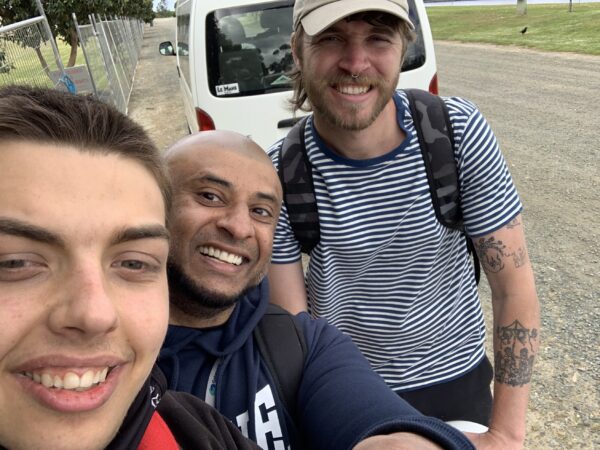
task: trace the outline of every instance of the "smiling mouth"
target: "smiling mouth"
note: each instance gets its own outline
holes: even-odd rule
[[[100,370],[89,370],[80,376],[73,372],[68,372],[63,376],[55,375],[45,372],[24,372],[21,374],[42,385],[47,388],[51,388],[80,391],[85,391],[103,383],[112,369],[112,367],[106,367]]]
[[[199,248],[200,253],[226,263],[228,263],[237,266],[241,265],[244,259],[242,256],[233,254],[210,246],[203,246]]]
[[[366,93],[371,90],[372,87],[369,85],[345,84],[339,84],[334,86],[335,89],[342,94],[349,95],[361,95]]]

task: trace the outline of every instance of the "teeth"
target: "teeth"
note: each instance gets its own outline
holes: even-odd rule
[[[64,388],[67,389],[75,389],[79,387],[80,387],[80,380],[79,376],[71,372],[70,372],[65,375],[64,380]],[[59,379],[57,375],[54,380]],[[55,387],[60,387],[56,385],[55,383]]]
[[[345,85],[344,85],[342,86],[337,86],[337,89],[340,93],[350,95],[359,95],[368,92],[369,88],[368,86]]]
[[[47,388],[53,388],[71,390],[85,390],[97,384],[104,382],[110,369],[107,367],[100,371],[87,370],[80,378],[76,373],[68,372],[62,378],[57,375],[51,375],[47,373],[25,372],[24,375],[30,378],[37,383],[41,384]]]
[[[41,384],[48,388],[53,387],[54,381],[52,376],[44,373],[44,374],[41,375]]]
[[[211,247],[200,247],[200,251],[201,253],[215,258],[221,261],[229,263],[235,265],[240,265],[244,259],[241,256],[229,253],[225,251]]]
[[[53,385],[56,388],[63,388],[63,382],[61,378],[59,376],[55,376],[54,378]],[[70,389],[66,386],[64,386],[65,388]],[[65,379],[67,378],[66,376]]]

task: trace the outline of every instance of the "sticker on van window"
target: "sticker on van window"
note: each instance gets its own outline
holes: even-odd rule
[[[271,85],[280,85],[287,84],[291,82],[291,78],[284,74],[283,74],[273,81],[272,80]]]
[[[240,92],[238,83],[230,83],[232,84],[218,85],[216,87],[216,94],[219,96],[234,94],[238,94]]]

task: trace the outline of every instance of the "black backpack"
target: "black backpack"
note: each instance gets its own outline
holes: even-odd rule
[[[460,196],[458,172],[453,150],[454,138],[446,105],[440,97],[419,89],[407,89],[406,92],[414,121],[428,179],[432,202],[437,219],[443,225],[449,228],[459,230],[465,234],[467,248],[474,261],[475,280],[478,284],[480,277],[480,265],[471,240],[464,232],[462,213],[460,205]],[[291,226],[303,253],[309,254],[318,243],[320,239],[319,219],[311,167],[306,151],[304,132],[307,118],[305,117],[294,125],[283,141],[279,156],[279,175],[283,188],[284,198]]]

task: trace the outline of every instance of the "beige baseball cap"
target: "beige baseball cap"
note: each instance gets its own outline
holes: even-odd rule
[[[394,15],[405,21],[414,30],[414,26],[409,18],[409,10],[407,0],[296,0],[294,5],[293,18],[294,29],[295,31],[302,22],[303,29],[308,35],[313,36],[323,31],[336,22],[346,17],[356,13],[368,11],[380,11]]]

